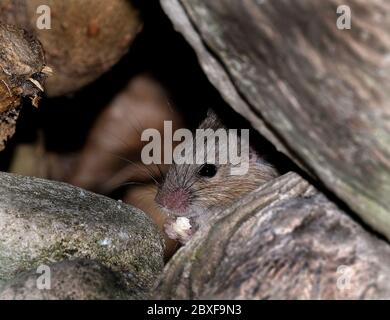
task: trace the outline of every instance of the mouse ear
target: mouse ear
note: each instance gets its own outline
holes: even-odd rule
[[[207,117],[211,118],[215,118],[217,119],[218,117],[214,110],[210,108],[207,110]]]
[[[204,129],[210,128],[213,129],[223,128],[225,127],[218,116],[213,109],[208,109],[206,118],[202,121],[199,127],[199,128]]]

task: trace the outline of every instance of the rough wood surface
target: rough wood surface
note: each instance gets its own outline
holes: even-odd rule
[[[259,1],[251,0],[239,1],[161,0],[164,9],[178,30],[182,32],[197,53],[202,66],[211,81],[231,106],[245,117],[280,150],[286,153],[305,169],[316,176],[369,224],[390,238],[390,59],[390,3],[385,0],[366,1],[360,0],[335,0]],[[352,12],[352,30],[340,30],[336,27],[337,5],[350,5]]]
[[[28,177],[23,177],[4,173],[0,173],[0,285],[12,279],[21,272],[36,268],[40,265],[72,259],[81,258],[94,260],[122,276],[125,282],[130,288],[134,288],[134,283],[145,292],[153,284],[163,267],[163,255],[164,247],[163,240],[158,230],[149,217],[141,211],[129,205],[66,184]]]
[[[14,134],[16,122],[19,114],[21,101],[21,97],[32,97],[34,106],[37,106],[39,94],[46,76],[43,72],[45,66],[44,53],[41,44],[34,38],[22,29],[11,25],[7,25],[0,22],[0,151],[4,149],[6,141]]]
[[[48,65],[54,69],[55,73],[48,80],[45,86],[47,96],[59,96],[73,92],[94,81],[105,72],[115,65],[128,50],[136,35],[142,28],[142,23],[139,13],[135,8],[131,0],[48,0],[0,0],[0,20],[20,26],[35,35],[40,41],[44,47]],[[41,15],[37,13],[37,8],[44,5],[51,9],[51,29],[38,29],[37,20]]]
[[[51,273],[50,280],[50,288],[44,289],[37,287],[37,280],[41,274],[35,269],[23,273],[19,275],[0,290],[0,300],[102,300],[125,299],[140,299],[145,297],[140,294],[140,290],[135,290],[136,284],[130,293],[120,277],[111,270],[94,261],[83,259],[77,259],[75,260],[58,262],[48,265]]]
[[[163,299],[337,299],[390,298],[390,248],[387,243],[372,235],[296,174],[289,173],[264,185],[229,209],[219,214],[184,247],[176,254],[166,268],[157,287],[155,298]]]

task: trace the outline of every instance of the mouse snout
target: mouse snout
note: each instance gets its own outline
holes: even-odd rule
[[[186,211],[188,207],[189,203],[189,195],[187,191],[183,189],[180,188],[173,191],[166,191],[158,192],[158,193],[156,197],[156,202],[160,205],[165,209],[173,213],[182,213]]]

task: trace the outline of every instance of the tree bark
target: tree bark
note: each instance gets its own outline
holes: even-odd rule
[[[155,282],[163,267],[164,242],[158,229],[147,215],[132,206],[62,183],[28,177],[23,177],[0,172],[0,286],[6,283],[23,272],[34,269],[43,264],[79,259],[93,260],[116,273],[132,291],[137,290],[139,294],[146,295]]]
[[[140,290],[133,290],[129,292],[126,285],[124,285],[122,279],[111,270],[101,264],[94,261],[83,259],[77,259],[54,263],[47,265],[50,271],[50,288],[43,289],[36,286],[40,275],[36,269],[23,273],[19,275],[0,290],[0,300],[103,300],[126,299],[141,299],[146,297],[141,295]]]
[[[93,82],[112,67],[125,55],[136,36],[142,29],[142,21],[138,11],[131,0],[65,0],[0,0],[0,20],[8,23],[15,24],[32,33],[43,45],[48,65],[54,69],[55,73],[46,81],[45,88],[46,96],[51,97],[60,96],[74,92]],[[36,26],[42,15],[37,13],[37,8],[42,5],[49,7],[51,15],[50,30],[45,28],[41,29]],[[49,27],[48,19],[45,18],[46,27]]]
[[[335,0],[314,1],[308,0],[286,1],[237,1],[161,0],[164,9],[174,24],[196,51],[202,66],[209,79],[233,108],[249,120],[256,129],[266,137],[281,151],[287,154],[306,170],[314,175],[364,219],[371,226],[390,238],[390,62],[390,4],[385,0],[368,1],[358,0],[339,1]],[[352,13],[352,30],[339,30],[336,25],[337,7],[342,4],[350,6]]]
[[[215,216],[204,229],[200,230],[191,241],[176,254],[166,268],[157,287],[155,298],[163,299],[351,299],[390,298],[390,248],[387,243],[366,231],[354,220],[296,174],[289,173],[266,184],[225,211]]]
[[[43,82],[46,77],[45,70],[44,59],[44,53],[40,43],[26,32],[14,26],[4,24],[0,22],[0,151],[4,149],[6,141],[14,134],[17,119],[19,114],[21,101],[22,97],[31,97],[33,101],[33,105],[38,106],[38,96],[43,87]]]

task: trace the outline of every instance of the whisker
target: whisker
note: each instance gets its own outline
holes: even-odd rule
[[[121,137],[117,135],[112,132],[106,132],[106,135],[108,135],[122,143],[123,145],[126,149],[130,147],[130,144],[127,142]]]
[[[138,182],[127,182],[125,183],[119,184],[119,185],[115,187],[117,188],[130,185],[148,185],[148,183]]]
[[[119,159],[124,161],[128,163],[136,166],[141,169],[150,176],[150,178],[154,181],[157,186],[161,184],[155,179],[155,178],[153,174],[155,173],[149,170],[151,169],[146,166],[147,165],[142,164],[142,167],[140,164],[125,158],[120,156],[116,154],[111,153],[111,154]]]
[[[160,166],[159,165],[154,163],[154,164],[157,168],[162,178],[164,175],[164,174]]]

